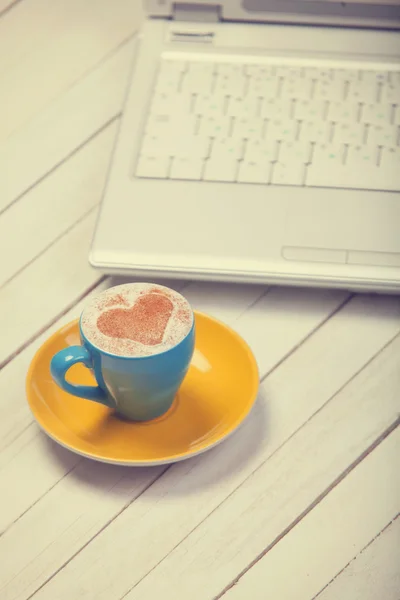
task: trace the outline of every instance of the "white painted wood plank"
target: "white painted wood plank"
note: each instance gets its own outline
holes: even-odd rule
[[[122,282],[115,278],[109,278],[98,286],[64,315],[0,372],[0,396],[2,400],[0,404],[0,480],[4,486],[9,482],[8,491],[3,496],[5,511],[0,513],[0,534],[14,521],[18,519],[22,514],[82,460],[79,456],[67,451],[44,436],[34,422],[25,398],[25,380],[21,375],[26,373],[34,353],[47,338],[63,325],[78,317],[89,298],[103,289]],[[184,288],[185,284],[166,280],[161,283],[178,290]],[[109,469],[105,466],[104,473],[108,473]],[[89,465],[94,465],[89,461],[83,461]],[[35,476],[31,477],[33,471]]]
[[[121,111],[128,73],[133,56],[136,40],[131,40],[120,48],[112,55],[43,110],[1,144],[0,149],[0,162],[4,174],[0,180],[0,211],[53,169]]]
[[[261,288],[257,298],[250,310],[246,310],[235,323],[235,329],[245,339],[252,349],[256,357],[262,377],[291,351],[326,320],[350,296],[346,292],[335,290],[320,290],[285,288],[274,287],[266,290]],[[198,283],[186,290],[186,295],[195,307],[201,298],[202,309],[216,316],[222,311],[221,318],[226,319],[231,309],[235,307],[235,298],[242,286],[235,285]]]
[[[142,3],[129,0],[55,0],[51,2],[47,0],[25,0],[4,15],[0,22],[0,35],[1,113],[8,116],[1,121],[0,136],[2,140],[20,127],[99,63],[120,44],[137,30],[142,12]]]
[[[285,600],[310,600],[339,570],[395,517],[400,508],[400,479],[398,475],[398,458],[400,450],[400,428],[398,428],[370,454],[318,505],[255,565],[230,591],[221,597],[227,600],[241,600],[249,596],[254,600],[264,600],[266,592],[274,598],[285,598]],[[378,599],[389,598],[379,590]],[[333,597],[344,600],[345,596],[340,594]],[[350,598],[365,598],[364,594]],[[397,600],[400,588],[396,588]],[[132,595],[126,598],[136,597]]]
[[[18,381],[18,373],[26,372],[34,352],[47,337],[64,323],[79,315],[88,298],[85,298],[47,331],[16,359],[0,372],[0,396],[5,397],[0,407],[0,474],[3,485],[9,482],[12,494],[7,501],[4,496],[4,510],[0,515],[0,531],[3,530],[51,487],[57,483],[76,462],[75,458],[67,452],[66,469],[59,469],[60,465],[47,453],[48,449],[36,427],[28,427],[33,421],[24,396],[24,379]],[[240,315],[252,303],[259,292],[254,286],[240,286],[236,292],[236,316]],[[185,289],[196,288],[196,284],[166,281],[162,282],[176,289]],[[32,482],[29,477],[34,464],[41,464],[40,475]],[[219,289],[222,307],[224,298],[230,296],[230,287],[226,286],[225,290]],[[15,500],[15,479],[21,488]],[[234,316],[232,306],[230,315],[225,315],[227,321]],[[99,287],[93,293],[107,286],[109,280]],[[56,455],[63,455],[65,450],[57,450]],[[201,299],[195,304],[201,309]],[[220,306],[219,314],[223,316],[223,310]]]
[[[358,368],[399,330],[399,301],[395,299],[370,299],[369,311],[367,298],[356,298],[353,303],[362,302],[364,318],[357,319],[353,331],[348,326],[349,315],[342,316],[345,310],[354,310],[349,304],[272,373],[263,386],[263,393],[253,415],[233,438],[207,455],[173,467],[86,547],[48,584],[37,594],[38,598],[119,598],[144,576],[191,532],[213,511],[260,466],[264,465],[264,474],[258,481],[258,487],[275,490],[284,487],[281,496],[268,512],[270,519],[279,510],[284,511],[276,524],[279,533],[288,514],[284,509],[292,497],[292,491],[300,489],[292,500],[304,501],[313,500],[323,476],[327,482],[349,457],[345,436],[353,435],[351,450],[355,454],[391,421],[394,409],[392,395],[378,407],[374,395],[364,393],[368,387],[368,377],[364,377],[364,384],[354,386],[362,392],[352,401],[346,395],[331,419],[320,418],[311,430],[312,419],[305,428],[305,432],[294,447],[291,439],[278,466],[268,466],[279,454],[279,447],[302,426]],[[15,577],[6,588],[7,598],[18,598],[24,589],[26,594],[32,593],[88,539],[84,536],[68,551],[62,533],[54,537],[46,522],[55,510],[64,527],[58,525],[57,532],[70,526],[69,506],[73,501],[69,493],[69,475],[56,486],[63,493],[64,510],[61,516],[53,489],[0,539],[0,551],[7,557],[6,572]],[[394,358],[399,351],[398,344],[382,353],[385,370],[380,370],[380,363],[374,370],[381,374],[387,386],[393,386]],[[316,356],[330,364],[327,379],[312,377],[300,365],[311,365]],[[209,550],[221,551],[218,541],[218,525],[211,514],[212,525],[203,540]],[[13,549],[33,526],[41,530],[31,546],[17,553]],[[305,475],[293,457],[300,457],[305,453],[313,458]],[[327,471],[323,448],[324,443],[336,452]],[[361,409],[367,415],[354,435],[353,430]],[[331,430],[337,420],[340,424],[338,436],[344,441],[339,445]],[[329,340],[337,340],[336,327],[342,334],[341,344],[330,346]],[[315,437],[322,446],[315,466]],[[244,519],[242,502],[238,503],[236,519]],[[267,484],[269,478],[279,478],[279,485]],[[245,496],[248,504],[254,496],[248,489]],[[292,517],[298,514],[295,504],[288,513]],[[308,476],[314,485],[307,486],[303,478]],[[323,471],[314,475],[316,467]],[[126,477],[135,477],[130,471]]]
[[[0,0],[0,16],[6,9],[11,8],[12,4],[17,0]]]
[[[99,274],[90,267],[87,258],[93,229],[97,213],[93,210],[70,231],[59,239],[49,250],[39,257],[26,269],[13,279],[0,290],[0,304],[2,308],[0,315],[0,326],[3,333],[0,339],[0,363],[11,355],[33,335],[65,309],[70,302],[77,301],[81,293],[95,283],[99,278]]]
[[[63,324],[78,316],[88,298],[85,298],[48,330],[15,360],[0,372],[0,394],[4,399],[0,407],[0,466],[3,483],[17,479],[23,487],[16,501],[12,498],[7,504],[8,510],[2,511],[0,519],[0,530],[6,527],[61,478],[65,475],[65,471],[53,467],[53,461],[43,454],[47,449],[43,446],[42,439],[35,427],[31,430],[32,417],[25,401],[24,380],[18,381],[18,374],[27,371],[31,358],[38,347],[49,335]],[[236,313],[231,302],[228,313],[224,313],[224,301],[230,302],[233,291],[230,286],[217,286],[220,300],[219,310],[215,307],[216,314],[228,322],[243,313],[254,301],[261,292],[259,288],[252,286],[240,286],[235,289],[235,297]],[[189,296],[194,300],[193,294],[199,285],[168,281],[164,283],[177,289],[187,288]],[[43,472],[25,489],[31,470],[31,466],[35,460],[43,467]],[[112,277],[94,291],[101,289],[109,285],[119,283]],[[203,309],[201,292],[198,301],[194,303],[199,310]],[[49,263],[56,263],[55,257],[51,254]],[[67,470],[71,464],[67,459]],[[39,301],[43,297],[39,294]]]
[[[353,600],[357,599],[368,600],[399,600],[400,594],[400,571],[399,560],[400,538],[400,518],[398,517],[388,525],[366,548],[362,550],[330,584],[320,593],[315,596],[315,600]],[[230,599],[228,594],[226,600]]]
[[[23,432],[29,421],[29,413],[25,404],[23,391],[17,388],[16,393],[12,395],[14,377],[13,373],[18,372],[18,365],[13,363],[0,375],[0,392],[4,384],[4,396],[11,399],[5,405],[3,418],[0,422],[0,438],[7,440],[8,448],[7,452],[0,456],[0,463],[9,463],[10,459],[17,453],[17,459],[12,465],[3,471],[3,481],[13,480],[18,472],[18,480],[25,481],[27,473],[31,470],[25,466],[25,455],[35,454],[34,446],[42,443],[29,431]],[[242,286],[216,285],[214,294],[209,284],[201,284],[195,283],[185,287],[185,294],[190,300],[195,308],[202,310],[212,310],[212,314],[226,322],[231,323],[238,317],[244,318],[248,307],[253,305],[255,299],[262,293],[261,289],[254,286]],[[37,486],[31,486],[20,495],[20,499],[17,503],[11,502],[2,513],[2,528],[16,518],[20,511],[30,506],[45,491],[40,483],[38,491]],[[293,330],[293,335],[286,339],[287,346],[284,350],[284,354],[290,351],[290,344],[296,345],[302,340],[298,337],[309,331],[303,328],[312,327],[317,321],[309,322],[299,322],[298,330]],[[321,303],[325,308],[325,316],[336,307],[341,298],[341,294],[327,295],[323,293],[322,298],[327,304]],[[281,313],[278,321],[276,312],[271,312],[271,318],[275,324],[280,321],[283,334],[287,321],[285,313]],[[280,360],[281,346],[277,346],[276,362]],[[311,292],[311,299],[321,298],[318,292]],[[51,476],[62,478],[64,473],[57,472]],[[296,305],[297,295],[293,292],[292,301]],[[18,436],[15,444],[9,445],[9,441]],[[49,258],[49,263],[54,264],[60,263]],[[259,353],[260,367],[262,367],[262,355]],[[210,301],[209,297],[214,298],[214,307]],[[315,319],[319,319],[318,310]],[[27,361],[24,371],[29,366]],[[281,299],[283,306],[285,297]],[[287,290],[281,290],[285,294]],[[51,483],[56,484],[56,480]]]
[[[215,597],[295,520],[374,440],[396,419],[399,408],[400,374],[398,369],[399,337],[284,445],[277,449],[270,459],[261,464],[259,468],[203,522],[127,596],[128,600],[161,597],[167,599],[185,597],[204,600]],[[270,436],[277,425],[274,415],[275,405],[284,400],[283,389],[272,384],[279,369],[270,376],[269,407]],[[292,404],[297,402],[298,380],[292,377]],[[374,496],[379,506],[381,497],[387,499],[383,489],[382,496]],[[271,597],[287,599],[285,595],[272,594]],[[287,408],[285,418],[290,418]]]
[[[28,264],[33,261],[56,240],[82,219],[90,211],[98,205],[105,184],[108,165],[118,123],[112,123],[101,133],[38,185],[0,216],[0,256],[8,258],[0,263],[0,287]],[[77,254],[75,260],[87,260],[86,256]]]
[[[284,288],[274,287],[257,302],[251,310],[245,314],[238,325],[237,330],[248,343],[257,357],[262,375],[264,375],[276,365],[278,355],[280,361],[298,344],[331,316],[332,311],[336,310],[350,295],[346,292],[335,290],[320,290]]]
[[[0,457],[0,474],[3,486],[11,491],[4,493],[3,499],[6,510],[1,513],[0,530],[3,530],[14,521],[72,469],[74,469],[73,477],[83,469],[90,469],[93,463],[72,455],[44,438],[35,427],[29,427],[31,417],[23,397],[23,382],[21,380],[18,392],[12,395],[6,405],[1,406],[0,415],[0,438],[5,442]],[[34,349],[54,330],[62,323],[55,325],[20,357],[8,365],[0,374],[0,390],[3,385],[10,392],[15,381],[15,374],[26,371]],[[247,305],[252,303],[259,294],[259,290],[253,286],[240,286],[236,291],[236,316],[241,314]],[[73,316],[78,316],[86,299],[61,319],[66,323]],[[92,530],[86,528],[90,512],[90,501],[86,506],[85,526],[80,535],[90,535]],[[63,527],[62,532],[73,527],[77,515],[67,511],[68,525]],[[219,290],[222,303],[225,297],[230,298],[233,293],[229,285]],[[107,482],[111,481],[112,467],[104,466],[105,473],[104,477]],[[18,425],[22,431],[13,444],[7,444],[7,438],[15,438]],[[178,289],[189,284],[164,282]],[[135,474],[131,483],[128,477],[127,483],[130,490],[137,475]],[[99,530],[108,520],[104,518],[97,526]],[[226,321],[234,315],[232,307]],[[109,517],[113,517],[118,512],[115,508]],[[93,469],[102,469],[101,465],[94,465]],[[121,509],[125,500],[121,497]],[[197,305],[201,305],[201,297]],[[54,515],[58,520],[58,512]],[[35,477],[30,477],[34,471]],[[55,526],[53,533],[58,530]],[[36,468],[40,464],[40,471]],[[116,474],[121,477],[117,469]],[[193,284],[194,289],[198,284]],[[97,519],[96,514],[92,518]],[[84,466],[79,465],[82,461]],[[7,485],[8,480],[11,485]]]

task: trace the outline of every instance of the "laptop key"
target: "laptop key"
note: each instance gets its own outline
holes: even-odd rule
[[[172,159],[170,174],[170,179],[197,180],[201,179],[204,167],[204,160],[196,158],[186,157],[177,157]]]
[[[397,144],[398,134],[398,128],[390,125],[372,125],[367,127],[367,144],[370,146],[394,146]]]
[[[327,108],[327,101],[319,99],[317,100],[296,100],[293,107],[293,117],[297,120],[304,120],[308,121],[313,120],[320,120],[324,118]]]
[[[360,105],[358,102],[329,102],[327,117],[328,120],[331,121],[343,123],[355,123],[359,121]]]
[[[192,95],[183,92],[177,93],[174,91],[169,90],[164,92],[157,92],[153,98],[150,108],[150,116],[157,116],[162,115],[172,117],[177,114],[189,114],[192,103]]]
[[[345,86],[344,82],[340,81],[316,81],[313,87],[312,98],[315,100],[335,101],[342,102],[345,98]]]
[[[261,76],[251,77],[248,82],[247,89],[247,95],[267,99],[273,99],[277,97],[279,85],[280,85],[279,79],[275,76],[271,74],[264,75],[266,76]]]
[[[225,138],[230,135],[231,125],[231,119],[227,117],[222,117],[206,116],[207,115],[200,117],[200,121],[199,125],[198,134],[202,136],[206,136],[214,138]]]
[[[145,156],[141,155],[138,161],[136,171],[136,176],[146,178],[159,178],[163,179],[167,178],[171,161],[170,158],[164,157]]]
[[[176,136],[171,136],[169,140],[170,154],[175,157],[199,159],[208,157],[210,145],[210,138],[205,136],[198,135],[189,137],[188,135],[180,135]]]
[[[368,124],[380,126],[385,125],[389,125],[391,122],[393,113],[393,109],[392,105],[386,104],[370,103],[362,106],[361,121]]]
[[[380,156],[380,168],[385,171],[392,182],[396,182],[396,189],[400,190],[400,147],[390,147],[388,148],[382,148]]]
[[[363,144],[366,138],[366,125],[359,123],[335,123],[333,127],[332,136],[332,141],[335,143],[347,144],[356,145]]]
[[[248,95],[244,98],[235,96],[231,96],[226,99],[226,115],[231,117],[242,118],[249,118],[257,116],[259,103],[259,98],[254,95]]]
[[[211,140],[210,147],[210,156],[211,160],[228,160],[233,159],[238,160],[243,157],[244,142],[242,139],[228,138],[216,139]]]
[[[262,118],[267,119],[289,119],[292,113],[293,107],[293,101],[290,97],[285,99],[265,99],[262,101],[260,114]]]
[[[211,117],[219,117],[225,114],[226,98],[222,95],[217,95],[201,93],[195,97],[194,112],[195,115],[203,115]]]
[[[267,140],[246,140],[244,147],[244,160],[251,162],[262,163],[266,161],[271,162],[276,161],[279,143],[274,140],[269,141]]]
[[[188,68],[188,63],[185,61],[177,60],[163,59],[161,65],[160,73],[165,73],[163,72],[172,73],[180,73],[185,72]]]
[[[248,139],[262,139],[264,134],[264,120],[260,118],[256,117],[251,117],[249,118],[235,118],[232,120],[231,135],[233,138]]]
[[[305,164],[309,162],[311,157],[312,148],[312,144],[308,142],[286,142],[284,141],[279,144],[279,162],[285,164]]]
[[[228,158],[222,159],[218,158],[218,160],[212,160],[210,159],[206,161],[203,177],[204,181],[227,182],[233,182],[236,180],[239,163],[235,158]]]
[[[353,81],[349,83],[347,90],[347,100],[350,101],[373,103],[377,101],[378,95],[378,86],[376,82],[366,80],[368,81]]]
[[[303,142],[325,143],[330,141],[332,127],[331,123],[324,122],[302,121],[300,124],[300,128],[298,136],[298,139]]]
[[[182,74],[178,72],[168,73],[170,72],[162,72],[159,76],[156,83],[155,89],[157,93],[166,93],[175,92],[179,90],[180,84],[182,78]]]
[[[345,146],[338,144],[314,144],[311,157],[311,164],[308,165],[306,171],[305,184],[310,186],[321,187],[342,187],[339,182],[346,168],[344,165]]]
[[[238,170],[237,181],[243,183],[251,183],[266,184],[270,183],[272,163],[268,162],[266,158],[260,161],[252,160],[246,160],[240,161]]]
[[[231,77],[227,75],[218,74],[215,82],[214,93],[218,95],[219,94],[225,95],[227,96],[236,95],[240,96],[244,94],[246,86],[246,80],[244,76],[239,76]]]
[[[347,151],[344,156],[345,163],[349,168],[349,170],[357,169],[359,173],[363,173],[367,169],[373,169],[377,167],[379,159],[378,152],[378,148],[376,145],[368,146],[359,145],[357,146],[348,146]]]
[[[382,104],[387,103],[391,105],[395,104],[400,102],[400,86],[397,84],[388,84],[381,86],[379,93],[379,99]]]
[[[277,185],[289,185],[300,186],[304,185],[306,168],[305,164],[301,163],[296,163],[288,162],[286,163],[278,162],[273,164],[272,171],[272,176],[271,183]]]
[[[171,143],[168,137],[155,134],[146,134],[143,141],[141,149],[141,153],[143,156],[154,157],[165,157],[169,155],[171,151]]]
[[[189,72],[184,74],[181,80],[181,90],[185,92],[189,92],[193,94],[198,94],[196,93],[204,94],[211,93],[213,85],[214,77],[212,72],[208,71],[195,73]]]

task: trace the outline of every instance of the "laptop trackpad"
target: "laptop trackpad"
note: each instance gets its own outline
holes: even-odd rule
[[[283,255],[290,260],[308,260],[322,262],[352,262],[360,264],[378,264],[392,266],[400,266],[400,199],[398,194],[392,193],[308,188],[302,188],[296,201],[292,201],[288,214]]]

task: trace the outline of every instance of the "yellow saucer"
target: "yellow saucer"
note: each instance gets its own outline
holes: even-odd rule
[[[158,419],[143,423],[122,421],[114,415],[112,410],[99,404],[70,395],[59,388],[53,381],[50,374],[50,361],[53,355],[66,346],[80,344],[77,320],[59,330],[44,343],[33,358],[27,377],[26,386],[28,401],[32,412],[38,423],[49,436],[63,446],[81,455],[103,462],[134,466],[160,465],[186,459],[210,449],[236,430],[249,412],[256,398],[259,384],[258,368],[253,354],[242,338],[227,326],[203,314],[195,312],[196,326],[196,346],[191,366],[172,407],[167,413]],[[95,383],[91,372],[80,364],[69,370],[69,381],[89,386]]]

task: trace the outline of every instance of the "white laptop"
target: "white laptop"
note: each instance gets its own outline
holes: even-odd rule
[[[105,272],[155,279],[159,277],[340,287],[355,290],[400,291],[400,32],[400,2],[392,0],[351,0],[345,3],[332,0],[201,0],[180,2],[147,0],[147,16],[141,32],[125,106],[90,255],[91,264]]]

